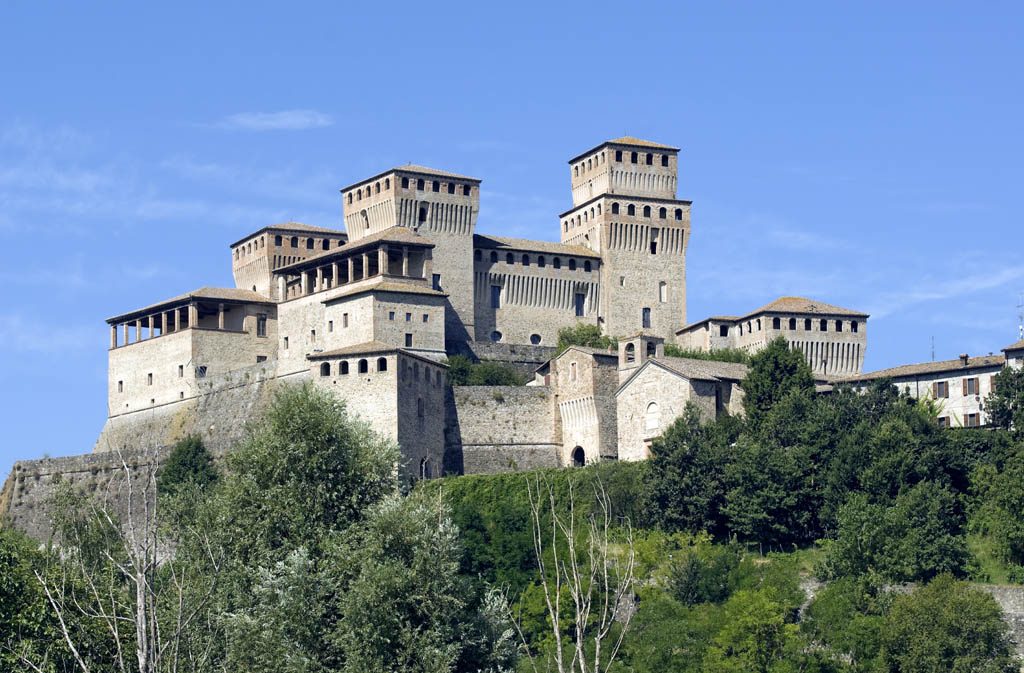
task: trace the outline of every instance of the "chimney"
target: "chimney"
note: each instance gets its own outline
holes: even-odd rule
[[[961,362],[961,366],[967,367],[969,359],[968,354],[964,353],[959,356]]]

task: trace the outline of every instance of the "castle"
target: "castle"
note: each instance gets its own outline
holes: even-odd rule
[[[558,216],[559,243],[476,234],[481,180],[411,164],[388,170],[341,189],[345,232],[295,223],[266,226],[230,245],[235,288],[207,287],[110,318],[108,419],[95,450],[141,445],[166,446],[184,431],[197,431],[218,449],[238,440],[245,418],[257,413],[273,383],[308,379],[346,399],[349,408],[402,446],[407,474],[415,477],[580,463],[602,459],[642,460],[648,445],[692,400],[709,416],[738,409],[743,365],[664,357],[664,343],[703,349],[730,347],[754,351],[779,334],[802,351],[821,380],[860,374],[866,345],[866,314],[799,298],[782,298],[747,315],[686,323],[686,254],[691,231],[690,201],[677,198],[678,148],[629,137],[604,142],[569,160],[572,207]],[[445,360],[452,353],[513,363],[533,376],[530,385],[499,390],[447,386]],[[575,347],[554,358],[558,332],[579,322],[598,326],[602,333],[620,338],[618,353]]]

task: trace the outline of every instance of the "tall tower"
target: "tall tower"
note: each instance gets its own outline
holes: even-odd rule
[[[559,216],[562,243],[582,245],[601,255],[599,321],[605,333],[615,336],[625,336],[644,329],[672,341],[675,331],[686,325],[685,257],[690,235],[690,201],[676,199],[678,148],[629,137],[623,137],[603,143],[569,160],[573,208]]]
[[[410,228],[434,243],[432,287],[448,294],[445,323],[446,343],[472,341],[474,332],[473,236],[479,209],[479,179],[408,164],[377,175],[342,189],[345,226],[350,241],[355,242],[391,227],[400,226]]]

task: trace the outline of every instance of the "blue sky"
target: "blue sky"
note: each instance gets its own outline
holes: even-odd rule
[[[678,197],[694,200],[688,271],[689,319],[746,312],[782,295],[800,295],[869,312],[867,370],[929,359],[932,336],[937,359],[997,351],[1017,339],[1017,293],[1024,291],[1024,257],[1018,198],[1022,181],[1022,6],[1017,3],[544,3],[411,4],[393,3],[44,3],[11,1],[0,4],[0,236],[3,242],[0,399],[6,439],[0,446],[0,478],[16,459],[90,451],[106,416],[106,317],[204,285],[232,286],[227,244],[267,224],[290,220],[341,228],[339,187],[407,161],[483,178],[478,232],[557,240],[557,216],[570,205],[568,159],[606,139],[629,134],[681,147]]]

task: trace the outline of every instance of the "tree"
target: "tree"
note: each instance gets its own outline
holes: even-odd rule
[[[736,348],[729,348],[705,350],[693,348],[684,348],[667,342],[664,346],[664,352],[667,357],[674,357],[703,360],[749,364],[752,356],[746,351]]]
[[[881,630],[881,657],[889,670],[899,673],[935,673],[948,671],[954,673],[1012,673],[1020,668],[1013,658],[1007,623],[1003,622],[1001,610],[993,597],[947,575],[940,575],[925,586],[895,599]]]
[[[469,357],[464,355],[454,355],[447,359],[448,368],[447,377],[449,385],[456,386],[505,385],[511,386],[522,385],[526,382],[511,366],[505,363],[492,361],[484,361],[474,364]]]
[[[200,436],[190,435],[180,440],[175,444],[158,473],[157,483],[158,493],[173,493],[185,484],[191,484],[203,489],[217,480],[218,476],[212,457],[203,444]]]
[[[994,389],[987,397],[985,403],[985,409],[991,424],[1005,429],[1014,428],[1019,431],[1024,429],[1024,369],[1018,369],[1007,366],[994,377]]]
[[[993,465],[978,465],[972,478],[972,490],[975,502],[971,518],[971,525],[974,530],[989,535],[995,544],[997,553],[1002,561],[1020,565],[1024,564],[1024,445],[1005,462],[1001,470]]]
[[[790,347],[785,338],[780,336],[774,339],[764,348],[752,356],[749,373],[740,384],[744,394],[743,403],[748,422],[756,424],[772,406],[792,390],[814,391],[814,376],[802,353]]]
[[[572,345],[602,349],[616,348],[618,342],[615,338],[602,334],[599,326],[578,322],[575,326],[561,328],[558,333],[557,354],[560,354]]]
[[[799,631],[795,625],[786,624],[784,607],[772,599],[771,591],[744,590],[733,595],[724,607],[723,626],[708,649],[705,658],[705,669],[709,673],[768,673],[784,658],[787,641],[793,639]]]

